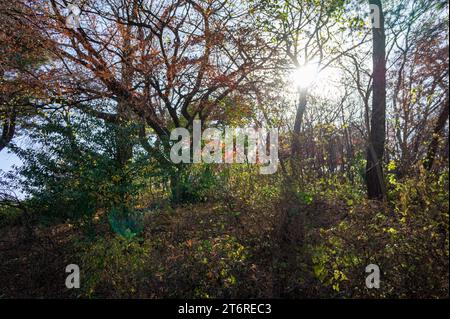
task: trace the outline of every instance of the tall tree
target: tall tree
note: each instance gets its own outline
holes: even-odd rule
[[[373,81],[372,86],[373,90],[371,119],[367,150],[366,180],[368,195],[369,199],[382,199],[386,196],[385,191],[382,162],[384,152],[386,128],[385,129],[386,119],[386,42],[384,24],[384,15],[381,0],[369,0],[369,4],[375,9],[374,16],[375,20],[372,27],[373,41],[373,50],[372,54],[373,66]]]
[[[198,1],[182,0],[160,1],[124,0],[85,2],[80,7],[80,26],[72,29],[66,25],[67,14],[66,1],[43,0],[41,5],[29,5],[36,12],[46,18],[45,22],[37,23],[38,27],[46,31],[55,48],[50,53],[54,62],[46,68],[52,74],[51,87],[59,97],[64,97],[64,103],[72,105],[93,116],[125,126],[130,122],[141,123],[140,140],[146,150],[154,150],[154,139],[149,146],[147,134],[155,134],[166,147],[171,128],[178,127],[192,128],[193,119],[199,118],[204,122],[223,105],[225,99],[234,93],[248,92],[251,86],[245,85],[257,80],[252,75],[255,70],[266,66],[271,51],[262,49],[264,42],[246,18],[247,11],[238,5],[240,1]],[[130,155],[130,149],[125,145],[118,145],[118,161],[125,162]]]

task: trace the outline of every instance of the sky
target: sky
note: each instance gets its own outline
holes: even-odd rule
[[[13,166],[20,166],[22,165],[22,161],[14,154],[7,149],[9,148],[4,148],[0,153],[0,180],[2,179],[1,174],[9,172],[13,170]],[[25,198],[25,194],[21,191],[17,189],[15,191],[17,196],[21,199]]]
[[[6,172],[11,170],[13,165],[17,165],[17,166],[21,165],[21,162],[19,158],[14,154],[10,152],[6,149],[3,149],[0,153],[0,169],[1,171]]]

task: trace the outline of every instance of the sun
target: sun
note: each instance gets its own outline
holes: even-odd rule
[[[295,70],[292,74],[292,80],[294,85],[298,88],[302,89],[310,87],[318,78],[319,76],[319,68],[317,64],[307,64],[303,66],[296,69]]]
[[[340,70],[334,67],[329,66],[323,69],[321,68],[319,63],[311,62],[292,71],[288,78],[288,87],[290,92],[299,92],[300,90],[307,89],[311,95],[312,94],[316,96],[332,98],[341,96],[342,89],[339,83],[341,82],[342,74]]]

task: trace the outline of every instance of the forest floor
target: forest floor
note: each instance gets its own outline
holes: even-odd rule
[[[234,284],[231,295],[221,291],[216,293],[223,297],[302,297],[310,295],[319,296],[321,291],[304,291],[302,287],[316,287],[305,283],[297,284],[300,278],[313,278],[302,273],[307,268],[297,267],[303,263],[296,257],[301,246],[299,242],[291,241],[287,246],[275,237],[280,237],[274,225],[275,212],[267,213],[241,210],[240,213],[231,211],[223,204],[204,203],[151,212],[146,215],[145,226],[139,240],[141,246],[151,242],[152,250],[151,259],[145,259],[152,264],[150,268],[155,269],[143,283],[143,291],[126,296],[155,298],[166,297],[208,297],[207,293],[201,291],[203,277],[210,277],[211,282],[222,281],[218,284],[218,289],[228,282]],[[65,288],[65,267],[69,264],[83,264],[76,243],[86,237],[82,230],[68,223],[49,226],[35,226],[34,237],[25,239],[24,230],[19,226],[11,226],[0,228],[0,259],[2,263],[0,270],[0,298],[69,298],[80,296],[76,291]],[[323,203],[308,208],[315,213],[316,226],[312,229],[317,229],[325,223],[337,223],[343,214],[336,213],[336,208],[326,207]],[[98,236],[108,239],[114,238],[106,218],[97,215],[97,222],[92,231]],[[124,296],[113,287],[111,291],[104,287],[100,291],[100,297],[111,297]],[[245,251],[246,258],[233,255],[233,251]],[[196,276],[195,272],[207,263],[206,270]],[[88,276],[81,266],[81,281],[83,286],[83,276]],[[243,264],[243,268],[236,269],[236,264]],[[290,224],[295,228],[295,220]],[[209,251],[204,251],[204,247],[209,247]],[[211,289],[206,282],[206,290]],[[233,283],[237,276],[238,284]],[[197,284],[197,292],[193,291]]]

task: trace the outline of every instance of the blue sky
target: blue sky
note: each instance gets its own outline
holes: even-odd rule
[[[21,162],[19,158],[14,154],[10,152],[6,149],[3,149],[0,153],[0,169],[4,172],[11,170],[12,166],[15,165],[21,165]]]
[[[12,170],[13,165],[20,166],[22,163],[20,159],[14,154],[10,152],[5,147],[0,153],[0,173],[2,173],[7,172]],[[25,194],[19,190],[17,188],[15,191],[17,196],[21,199],[25,198]]]

